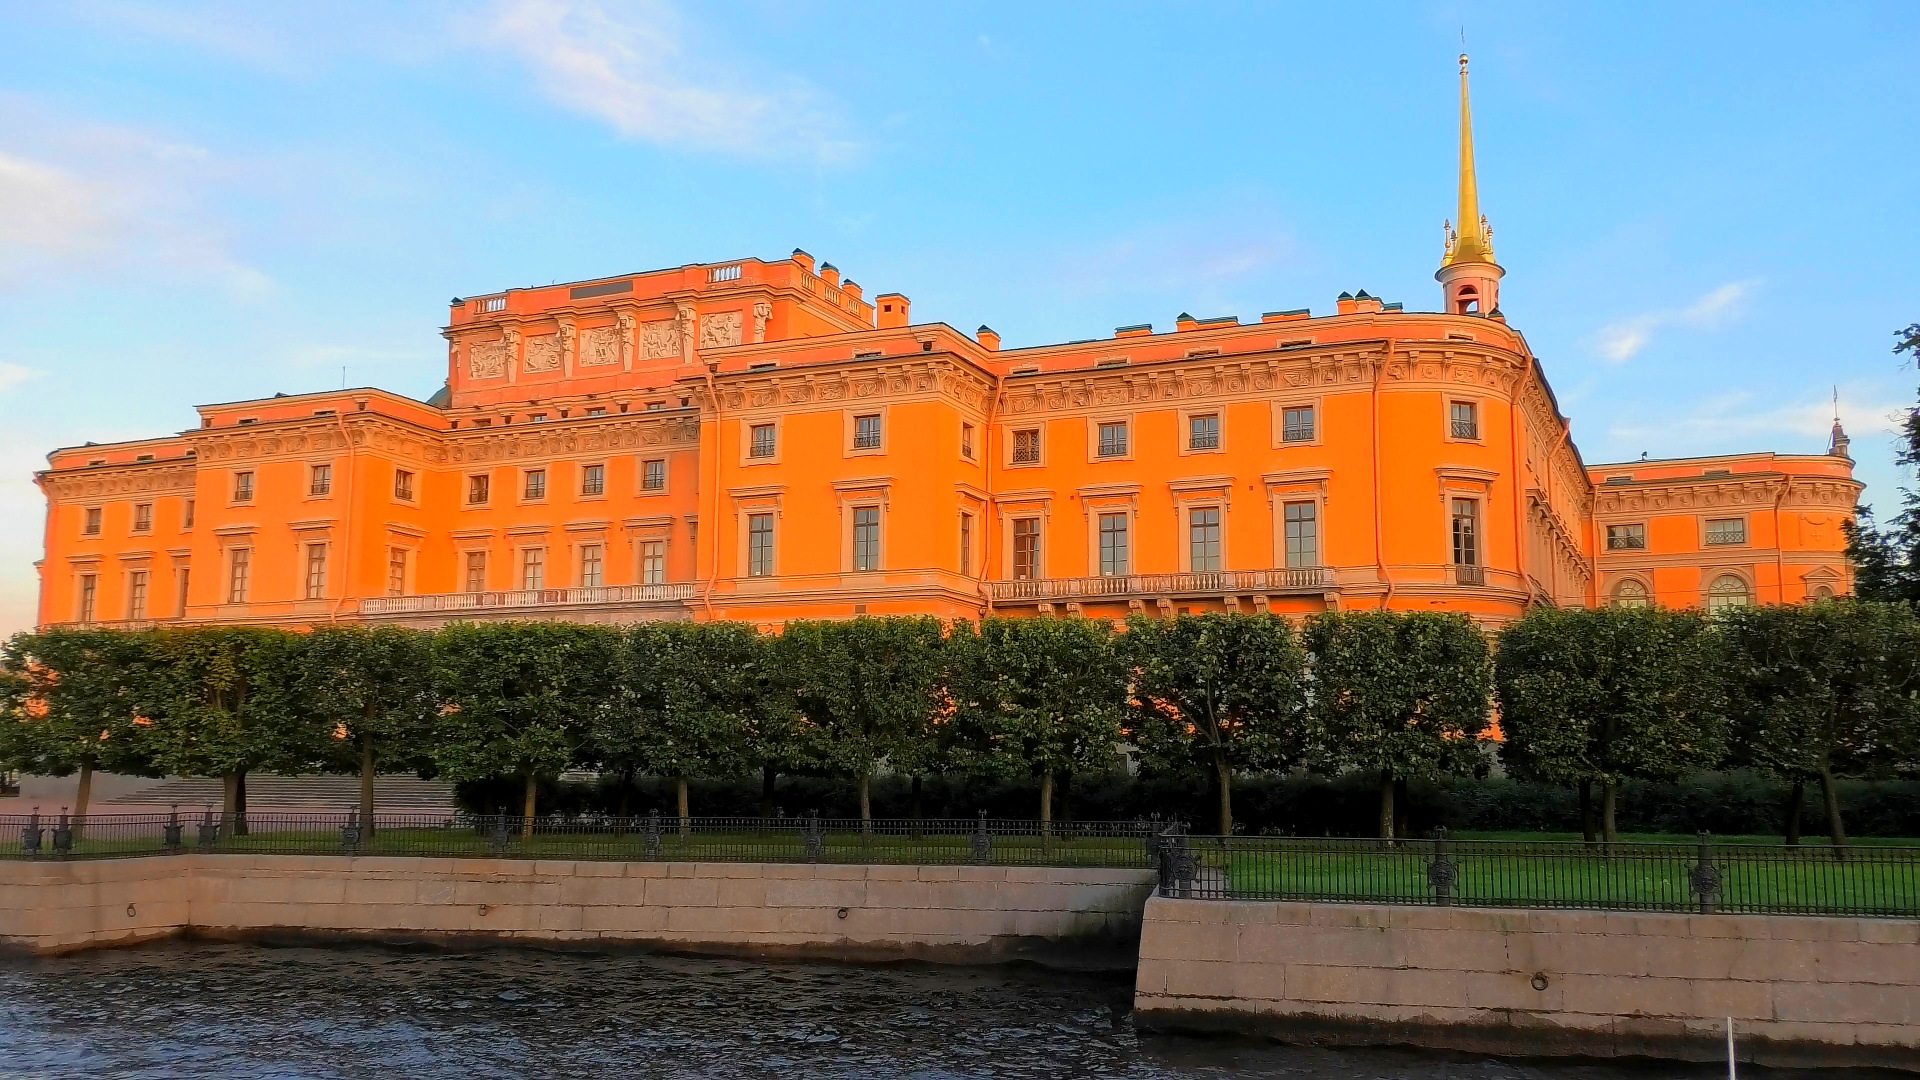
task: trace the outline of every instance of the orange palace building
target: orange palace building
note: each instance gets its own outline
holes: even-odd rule
[[[459,619],[737,619],[772,625],[791,618],[922,613],[945,617],[1396,608],[1460,610],[1494,626],[1538,603],[1700,606],[1797,601],[1850,591],[1842,530],[1859,492],[1838,424],[1828,450],[1585,465],[1537,361],[1498,308],[1501,276],[1475,190],[1463,57],[1459,210],[1438,272],[1443,310],[1413,313],[1359,291],[1318,317],[1305,310],[1122,327],[1110,338],[1004,350],[995,332],[913,323],[905,295],[874,295],[808,255],[719,263],[458,299],[450,305],[447,386],[428,403],[369,388],[202,406],[197,427],[165,438],[55,450],[38,480],[47,498],[40,624],[364,622],[432,626]]]

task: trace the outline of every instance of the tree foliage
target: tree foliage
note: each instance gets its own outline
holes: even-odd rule
[[[1480,738],[1489,723],[1490,667],[1486,637],[1468,618],[1457,613],[1368,611],[1323,613],[1307,621],[1302,640],[1310,662],[1308,717],[1314,756],[1322,767],[1360,769],[1378,774],[1380,782],[1380,836],[1393,837],[1396,780],[1482,774],[1488,765]]]
[[[1849,556],[1855,568],[1855,594],[1862,599],[1920,604],[1920,488],[1908,487],[1900,489],[1900,510],[1881,525],[1876,522],[1870,506],[1859,506],[1855,520],[1846,524]],[[1897,465],[1920,469],[1920,404],[1915,405],[1901,421],[1895,458]],[[1895,353],[1920,358],[1920,322],[1896,332]]]
[[[1570,786],[1599,784],[1602,791],[1602,827],[1608,842],[1615,840],[1615,804],[1618,787],[1626,779],[1673,780],[1692,770],[1716,768],[1726,754],[1726,704],[1720,676],[1720,647],[1706,617],[1697,612],[1613,607],[1589,610],[1535,609],[1501,633],[1495,662],[1504,766],[1513,777]]]
[[[148,725],[156,671],[152,654],[153,634],[97,630],[52,629],[42,633],[15,635],[0,653],[0,693],[5,695],[6,736],[0,739],[0,759],[7,767],[46,776],[80,775],[72,810],[76,817],[85,817],[90,799],[92,774],[97,770],[141,774],[153,771],[141,730]]]
[[[375,826],[374,778],[379,772],[422,771],[433,768],[431,742],[440,701],[432,664],[431,634],[397,627],[318,627],[300,641],[295,666],[295,683],[300,703],[333,741],[325,763],[331,769],[360,774],[360,820],[368,831]]]
[[[1129,705],[1129,733],[1145,767],[1173,771],[1197,765],[1213,773],[1218,789],[1218,830],[1224,836],[1233,832],[1232,796],[1233,776],[1242,771],[1287,769],[1299,763],[1305,751],[1303,704],[1304,653],[1290,625],[1277,615],[1182,615],[1166,621],[1136,616],[1128,624],[1122,650],[1133,681]]]

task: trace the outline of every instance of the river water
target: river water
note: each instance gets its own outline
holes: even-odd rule
[[[0,960],[0,1078],[380,1078],[386,1080],[509,1078],[1044,1078],[1378,1080],[1419,1077],[1452,1080],[1708,1080],[1721,1072],[1688,1066],[1538,1065],[1405,1052],[1302,1049],[1251,1041],[1170,1039],[1135,1035],[1128,1022],[1130,988],[1126,981],[1017,967],[960,968],[750,962],[623,952],[568,953],[499,949],[455,953],[354,946],[318,948],[186,942],[34,960]]]

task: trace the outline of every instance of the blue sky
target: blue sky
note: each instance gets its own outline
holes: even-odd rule
[[[1119,325],[1307,306],[1329,312],[1336,293],[1360,289],[1430,310],[1442,230],[1454,199],[1455,63],[1463,29],[1473,60],[1481,199],[1506,269],[1502,306],[1544,362],[1587,460],[1824,446],[1835,385],[1871,502],[1891,506],[1890,420],[1920,379],[1889,352],[1892,330],[1920,318],[1920,144],[1911,60],[1920,50],[1920,8],[1910,4],[1525,4],[1433,2],[1394,5],[668,2],[505,0],[467,4],[3,2],[0,83],[0,631],[30,623],[42,504],[28,478],[51,446],[158,434],[192,426],[194,404],[356,383],[425,397],[444,375],[440,325],[449,296],[806,247],[868,288],[909,293],[917,319],[996,327],[1011,346],[1102,335]]]

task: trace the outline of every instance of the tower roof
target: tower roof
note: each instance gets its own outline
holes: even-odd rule
[[[1465,263],[1490,263],[1494,262],[1490,231],[1478,205],[1468,87],[1468,57],[1464,53],[1460,57],[1460,101],[1458,226],[1449,228],[1442,267]]]

